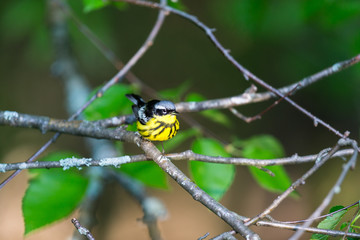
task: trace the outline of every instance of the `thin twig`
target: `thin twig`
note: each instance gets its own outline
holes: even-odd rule
[[[261,119],[262,116],[271,109],[273,108],[281,102],[285,98],[289,96],[299,87],[300,83],[297,85],[282,97],[281,98],[277,100],[272,104],[264,110],[258,114],[252,117],[246,119],[246,122],[249,123],[255,120],[260,119]]]
[[[160,231],[157,224],[158,220],[163,218],[166,216],[167,212],[165,207],[160,200],[154,197],[148,196],[143,185],[136,181],[122,174],[113,172],[114,171],[109,171],[110,175],[136,200],[140,203],[144,213],[143,222],[147,225],[150,237],[153,240],[160,240],[162,239]]]
[[[327,128],[337,136],[344,138],[345,134],[342,133],[334,128],[329,124],[320,119],[298,104],[286,96],[281,92],[256,76],[244,67],[231,56],[230,51],[222,46],[213,33],[215,30],[208,27],[195,16],[176,9],[172,8],[168,6],[164,7],[159,4],[150,1],[134,0],[119,0],[141,6],[153,8],[162,9],[180,16],[190,21],[203,30],[212,42],[216,47],[226,58],[230,62],[244,75],[246,79],[250,78],[258,84],[279,97],[284,98],[288,102],[294,107],[317,123]],[[331,70],[328,74],[339,71],[355,63],[360,61],[360,55],[357,55],[352,62],[342,65],[338,65]]]
[[[358,147],[356,141],[351,140],[347,139],[340,139],[338,145],[341,146],[351,145],[355,151],[350,159],[343,167],[343,169],[341,173],[336,182],[322,202],[309,218],[309,220],[304,223],[303,226],[305,228],[310,226],[314,220],[316,218],[321,215],[325,208],[329,205],[335,194],[339,193],[341,189],[341,185],[350,169],[355,166],[356,160],[357,162],[358,150],[357,152]],[[300,230],[299,230],[290,238],[288,239],[292,240],[296,240],[300,238],[304,231]]]
[[[276,198],[271,205],[267,208],[260,214],[246,222],[246,225],[249,226],[253,224],[260,219],[261,219],[270,214],[275,208],[279,206],[279,204],[293,192],[296,188],[305,183],[306,179],[312,175],[315,172],[336,152],[337,152],[340,147],[339,143],[334,146],[330,152],[319,161],[312,167],[301,177],[293,183],[291,185],[287,190]]]
[[[237,233],[234,231],[227,231],[229,232],[225,232],[215,237],[210,239],[211,240],[236,240],[237,238],[232,235],[234,235]]]
[[[243,221],[239,219],[235,213],[229,210],[222,205],[211,197],[205,192],[201,189],[192,181],[170,161],[170,159],[162,155],[160,151],[155,147],[153,143],[139,138],[138,141],[138,146],[151,158],[170,176],[183,188],[194,198],[194,200],[198,201],[222,219],[228,224],[237,232],[247,239],[251,240],[260,239],[258,235],[244,225]]]
[[[67,119],[70,121],[74,120],[96,99],[100,97],[112,86],[120,81],[123,77],[138,61],[153,44],[154,40],[158,33],[164,21],[166,15],[163,10],[159,12],[158,18],[148,37],[144,43],[128,62],[124,66],[119,72],[102,87],[85,103],[72,115]],[[57,133],[45,144],[31,157],[26,162],[32,162],[50,146],[54,142],[55,142],[60,135],[61,134]],[[0,190],[20,172],[20,170],[13,173],[5,180],[0,184]]]
[[[271,92],[266,92],[262,93],[250,92],[246,91],[246,92],[240,95],[219,99],[210,100],[198,102],[179,103],[176,105],[177,111],[182,112],[189,112],[205,110],[210,109],[221,109],[230,108],[243,105],[265,101],[270,99],[276,96]],[[303,79],[298,82],[292,84],[278,89],[278,90],[285,95],[297,86],[297,90],[290,95],[294,95],[298,91],[323,78],[335,73],[334,69],[337,69],[338,71],[343,70],[360,62],[360,55],[359,55],[347,60],[333,64],[333,65],[319,72],[307,77]]]
[[[55,133],[51,139],[49,140],[36,152],[25,162],[30,163],[36,160],[50,145],[56,141],[56,140],[60,135],[60,133]],[[21,172],[21,169],[18,169],[3,181],[2,181],[0,185],[0,189],[1,189],[14,178]]]
[[[352,227],[352,223],[358,219],[359,217],[360,211],[359,200],[357,203],[358,207],[357,205],[357,210],[353,215],[352,219],[349,222],[346,230],[346,234],[343,236],[342,240],[346,240],[345,239],[350,231],[351,227]]]
[[[111,166],[119,168],[122,164],[153,160],[144,154],[140,155],[126,155],[118,157],[102,158],[98,159],[86,158],[72,158],[62,159],[59,161],[34,162],[28,163],[29,162],[7,163],[0,163],[0,172],[4,172],[28,169],[39,169],[43,168],[47,169],[54,168],[62,168],[65,170],[75,167],[79,168],[86,167],[94,167],[99,166],[106,167]],[[207,162],[211,163],[230,164],[244,166],[253,166],[257,167],[262,166],[287,165],[302,164],[316,161],[319,156],[315,154],[313,155],[301,156],[295,155],[290,157],[277,159],[256,159],[224,157],[215,157],[193,153],[190,149],[184,152],[168,154],[164,155],[174,161],[178,161],[193,160]],[[346,150],[341,150],[332,155],[331,158],[340,157],[342,158],[353,154],[354,150],[352,149],[344,149]]]
[[[358,233],[347,233],[343,231],[331,230],[327,229],[323,229],[308,227],[305,228],[301,226],[279,222],[274,222],[261,220],[256,223],[257,226],[273,227],[295,231],[300,230],[300,229],[305,231],[306,232],[313,233],[322,234],[334,237],[338,237],[345,236],[356,238],[360,238],[360,234]]]
[[[95,238],[94,238],[89,230],[82,226],[81,225],[77,219],[75,218],[74,217],[71,221],[74,225],[80,234],[86,236],[87,239],[91,240],[95,240]]]
[[[358,56],[352,58],[335,64],[317,73],[303,79],[297,83],[278,89],[280,92],[286,96],[291,92],[291,96],[297,91],[316,82],[317,81],[349,67],[359,62],[360,58],[358,54]],[[64,2],[60,2],[57,0],[59,5],[61,6],[64,12],[70,16],[78,28],[100,51],[117,69],[121,69],[124,65],[108,47],[84,24],[76,17],[68,6]],[[147,92],[154,97],[158,95],[155,90],[148,86],[130,71],[124,76],[131,82],[139,84]],[[256,102],[263,101],[275,96],[272,92],[267,92],[254,95],[252,101]],[[250,122],[253,118],[248,118],[243,116],[239,113],[233,108],[229,109],[237,116],[246,122]]]
[[[86,77],[81,73],[77,67],[77,63],[71,51],[71,43],[67,23],[67,15],[61,10],[59,2],[66,4],[65,1],[61,1],[47,0],[50,12],[52,38],[56,55],[56,61],[53,65],[52,71],[59,77],[60,77],[64,84],[65,100],[65,107],[69,115],[77,111],[88,98],[90,94],[91,90],[88,84]],[[104,168],[91,168],[86,170],[86,175],[89,181],[84,197],[79,208],[79,215],[78,220],[87,229],[91,230],[97,222],[96,215],[97,206],[106,184],[104,180]],[[95,142],[95,140],[91,138],[84,138],[83,140],[88,144],[91,154],[95,159],[105,155],[108,156],[115,156],[110,144],[105,140]],[[75,230],[71,240],[79,240],[84,238]]]
[[[316,220],[328,217],[329,216],[333,216],[335,214],[344,210],[346,210],[353,207],[354,206],[358,205],[359,203],[358,201],[352,204],[342,208],[330,213],[316,217],[312,219],[307,219],[292,221],[282,221],[282,223],[291,224],[295,224],[302,223],[306,222],[310,220]]]
[[[203,240],[207,238],[207,236],[211,235],[210,234],[208,231],[207,233],[197,239],[198,240]]]
[[[65,1],[56,0],[57,3],[65,13],[69,16],[76,26],[80,32],[82,32],[86,38],[90,40],[93,44],[117,70],[119,70],[124,67],[124,63],[117,57],[113,51],[109,48],[92,32],[90,28],[80,21],[73,12]],[[142,81],[133,73],[133,72],[129,71],[125,74],[125,78],[131,83],[136,84],[142,88],[145,91],[153,95],[156,95],[156,92],[152,88],[148,86]]]

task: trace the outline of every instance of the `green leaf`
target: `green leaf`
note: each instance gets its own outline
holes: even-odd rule
[[[173,150],[182,144],[190,138],[195,136],[199,134],[199,132],[197,129],[193,128],[185,130],[179,130],[179,131],[175,137],[170,140],[163,142],[164,144],[165,153],[171,152]],[[158,147],[158,149],[162,149],[161,144],[159,144]]]
[[[188,80],[181,83],[178,87],[169,89],[166,89],[159,92],[159,96],[160,95],[162,99],[167,99],[176,102],[180,101],[181,96],[190,88],[191,83],[192,82]]]
[[[144,162],[138,162],[130,163],[122,165],[120,169],[117,170],[121,172],[122,172],[143,183],[147,186],[157,188],[163,189],[167,189],[168,188],[168,184],[165,172],[155,163],[151,161],[148,161]]]
[[[212,109],[210,110],[202,111],[200,114],[216,123],[218,123],[228,127],[231,127],[232,124],[227,115],[226,115],[222,112],[219,110]]]
[[[34,170],[29,170],[32,176],[24,197],[22,207],[25,224],[25,235],[33,231],[70,215],[80,203],[84,195],[88,183],[87,179],[80,175],[78,171],[73,169],[65,171],[61,169],[38,169]],[[42,161],[58,161],[58,160],[74,156],[74,154],[68,153],[54,153],[42,159]]]
[[[128,125],[129,126],[125,129],[128,131],[131,131],[136,132],[137,130],[137,128],[136,121],[132,124]]]
[[[218,123],[226,126],[229,127],[231,126],[231,122],[227,115],[226,115],[222,112],[219,110],[214,109],[210,109],[210,110],[201,111],[200,114],[210,120],[216,123]],[[186,101],[197,102],[203,101],[207,99],[201,95],[197,93],[191,93],[186,96]]]
[[[92,11],[97,10],[104,7],[109,5],[112,2],[108,0],[83,0],[84,10],[84,12],[88,12]]]
[[[206,98],[202,95],[198,93],[190,93],[186,96],[185,101],[196,102],[198,102],[206,100]]]
[[[125,2],[115,2],[108,0],[83,0],[84,10],[85,14],[86,13],[93,11],[98,10],[105,7],[109,5],[113,5],[117,7],[117,8],[121,10],[125,8],[127,6]]]
[[[338,212],[333,214],[333,215],[327,217],[317,225],[317,228],[322,229],[332,230],[335,229],[335,228],[347,211],[347,209],[345,209],[343,210]],[[311,237],[312,240],[324,240],[328,239],[329,236],[328,235],[320,234],[313,234]],[[331,208],[329,213],[331,213],[341,209],[345,207],[342,206],[335,206]]]
[[[349,223],[347,222],[343,222],[340,227],[340,230],[344,230],[343,229],[348,227]]]
[[[179,10],[184,11],[186,12],[187,10],[186,6],[179,0],[172,0],[168,1],[168,6],[172,7]]]
[[[349,227],[349,228],[348,232],[351,233],[358,233],[356,229],[356,228],[352,227]],[[345,239],[350,240],[358,240],[359,238],[348,237]],[[358,230],[360,228],[358,227],[357,227]]]
[[[229,188],[234,180],[235,170],[235,166],[230,164],[225,164],[211,163],[196,161],[190,161],[189,166],[192,177],[196,184],[216,200],[220,200],[225,193]],[[194,141],[192,149],[195,153],[201,154],[205,154],[211,156],[218,156],[229,157],[229,155],[224,149],[222,145],[218,142],[212,139],[201,138]]]
[[[243,148],[243,157],[247,158],[260,159],[268,159],[279,158],[284,156],[284,151],[282,146],[280,142],[272,136],[268,135],[259,135],[261,136],[256,136],[242,142],[241,144]],[[275,176],[271,176],[267,173],[255,167],[249,167],[250,172],[259,185],[271,192],[275,192],[277,193],[282,192],[288,188],[291,184],[291,181],[285,170],[283,166],[269,166],[264,168],[266,168],[276,175]],[[296,192],[291,196],[296,197]]]
[[[84,114],[86,120],[97,120],[116,116],[122,114],[128,114],[132,113],[131,107],[132,103],[124,95],[131,92],[131,88],[127,85],[121,84],[116,84],[107,90],[102,97],[98,98],[85,109]],[[91,96],[95,94],[98,89],[96,89],[89,95]]]

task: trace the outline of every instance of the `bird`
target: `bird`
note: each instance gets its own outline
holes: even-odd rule
[[[177,133],[179,129],[179,122],[177,118],[178,113],[173,102],[165,100],[153,100],[146,102],[138,95],[134,94],[126,94],[125,96],[133,103],[132,108],[134,114],[137,120],[137,129],[139,133],[142,137],[151,141],[159,141],[161,142],[166,141],[174,137]]]

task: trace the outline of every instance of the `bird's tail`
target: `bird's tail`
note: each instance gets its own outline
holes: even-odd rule
[[[134,94],[126,94],[125,96],[132,102],[139,107],[141,107],[145,105],[145,101],[138,95]]]

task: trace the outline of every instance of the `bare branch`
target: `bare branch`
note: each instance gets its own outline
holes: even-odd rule
[[[135,132],[129,132],[122,129],[107,129],[98,127],[96,123],[76,121],[68,122],[64,120],[60,120],[54,119],[50,121],[48,117],[40,117],[10,112],[0,112],[0,124],[6,122],[13,126],[36,127],[53,131],[61,131],[62,133],[114,140],[124,140],[118,137],[122,135],[134,136]],[[318,161],[319,157],[324,157],[317,154],[304,156],[300,156],[296,154],[290,157],[275,159],[256,159],[225,157],[217,157],[197,154],[189,150],[179,153],[174,153],[166,155],[172,160],[193,160],[216,163],[240,165],[245,166],[253,166],[260,167],[276,165],[288,165],[299,164]],[[64,159],[60,162],[37,162],[29,163],[25,162],[6,164],[0,164],[0,172],[26,169],[37,168],[63,168],[97,166],[119,166],[124,163],[131,162],[146,161],[152,159],[142,155],[136,155],[134,156],[126,156],[111,158],[96,159],[86,158],[74,159],[76,158]],[[355,149],[345,149],[337,152],[330,157],[345,157],[353,154]],[[62,123],[59,125],[55,124],[51,124],[44,128],[49,122],[58,123]],[[30,119],[28,123],[26,119]]]
[[[121,129],[106,129],[100,128],[90,129],[86,127],[92,124],[89,122],[81,122],[77,128],[73,128],[76,134],[85,136],[88,134],[96,138],[109,138],[136,144],[143,149],[147,156],[152,159],[187,191],[192,195],[194,199],[200,202],[220,217],[244,237],[248,237],[250,239],[259,239],[257,235],[244,226],[243,222],[234,216],[234,214],[212,198],[197,186],[173,164],[167,157],[163,156],[151,142],[144,140],[138,135],[133,132],[131,132]],[[21,117],[17,116],[6,117],[6,121],[15,122],[17,120],[21,120]],[[63,125],[65,126],[69,123],[65,123]],[[47,120],[43,121],[47,123]]]
[[[306,179],[309,177],[321,167],[340,147],[341,139],[339,141],[332,149],[327,155],[322,158],[314,164],[314,166],[309,169],[306,173],[292,184],[291,185],[288,189],[274,200],[273,203],[260,214],[245,223],[247,224],[245,225],[249,226],[253,224],[260,219],[261,219],[270,214],[275,208],[279,206],[280,203],[296,189],[296,188],[305,183]]]
[[[219,235],[209,240],[236,240],[237,238],[232,235],[236,234],[236,232],[234,231],[228,231],[230,232],[226,232]]]
[[[210,233],[209,232],[205,234],[197,239],[198,240],[202,240],[206,239],[207,235],[208,237]]]
[[[89,230],[82,226],[81,225],[77,219],[75,218],[74,217],[71,221],[74,225],[80,234],[86,236],[87,239],[91,240],[95,240],[95,238],[94,238]]]
[[[147,225],[150,237],[153,240],[161,240],[162,238],[157,224],[158,220],[163,218],[167,215],[167,211],[165,207],[162,202],[158,199],[154,197],[148,196],[143,185],[124,175],[119,173],[111,172],[111,174],[119,184],[139,202],[142,208],[144,213],[143,222]]]
[[[297,85],[287,93],[283,95],[285,96],[283,97],[282,97],[274,102],[274,103],[258,114],[252,117],[246,119],[245,121],[248,123],[258,119],[261,119],[262,116],[271,109],[273,108],[281,102],[285,98],[291,95],[299,86],[299,84]]]
[[[337,213],[342,211],[345,210],[349,209],[357,205],[359,205],[359,201],[358,201],[354,203],[342,208],[330,213],[316,217],[312,219],[308,218],[308,219],[301,220],[289,221],[282,221],[282,223],[291,224],[295,224],[302,223],[306,222],[310,220],[316,220],[324,218],[331,216],[332,216]]]
[[[198,201],[222,219],[228,224],[237,232],[247,239],[255,240],[256,239],[260,239],[258,235],[245,226],[242,220],[233,212],[229,210],[222,205],[207,194],[201,189],[183,173],[166,157],[162,155],[160,151],[149,141],[142,140],[138,142],[138,146],[151,158],[169,175],[183,188],[194,198],[194,200]]]
[[[343,146],[350,145],[354,148],[354,152],[352,156],[348,162],[343,166],[343,169],[341,173],[336,182],[322,202],[309,218],[309,220],[304,223],[302,227],[306,228],[310,226],[314,220],[316,218],[321,215],[325,208],[329,205],[335,194],[339,193],[341,190],[341,185],[350,169],[354,167],[357,159],[358,153],[358,147],[356,141],[345,139],[340,139],[338,145]],[[299,230],[290,238],[288,239],[295,240],[296,240],[300,238],[303,233],[303,230]]]
[[[122,79],[125,75],[138,61],[152,45],[164,21],[166,15],[164,11],[160,11],[156,22],[153,28],[144,43],[134,55],[115,76],[111,79],[100,89],[85,103],[72,115],[67,119],[70,121],[74,120],[96,99],[102,96],[105,91],[118,82]],[[57,132],[53,137],[36,152],[32,157],[27,160],[28,162],[32,162],[54,142],[61,135]],[[4,181],[0,185],[0,190],[4,186],[21,171],[16,171]],[[67,72],[62,69],[60,70],[64,72],[64,74],[74,74],[74,72],[72,71]],[[67,61],[68,57],[66,54],[63,60]],[[58,1],[54,0],[52,1]]]
[[[228,61],[232,64],[244,75],[246,79],[250,78],[255,82],[269,91],[281,98],[283,98],[288,102],[294,107],[317,123],[327,128],[336,135],[341,138],[345,138],[345,134],[342,133],[334,128],[329,124],[320,119],[308,111],[286,96],[281,92],[256,76],[244,67],[238,62],[230,55],[230,51],[222,46],[222,45],[213,34],[214,30],[208,27],[195,16],[167,6],[165,8],[159,4],[150,1],[136,0],[120,0],[122,1],[142,6],[153,8],[162,9],[180,16],[192,22],[198,27],[205,32],[205,33],[216,47],[225,57]],[[357,55],[355,58],[348,62],[341,65],[336,65],[333,69],[328,71],[328,75],[324,73],[323,76],[327,76],[332,73],[339,71],[347,67],[360,61],[360,55]],[[195,106],[194,102],[190,102],[187,109],[193,110]],[[239,99],[228,98],[226,101],[230,103],[234,101],[239,101]],[[218,108],[219,102],[215,102],[213,108]],[[232,107],[230,104],[228,107]]]
[[[259,221],[255,224],[258,226],[274,227],[277,228],[286,229],[294,231],[301,230],[311,233],[323,234],[326,235],[334,237],[346,236],[356,238],[360,238],[360,234],[358,233],[348,233],[341,231],[333,230],[323,229],[308,227],[305,228],[302,226],[290,224],[279,222],[263,221]]]

